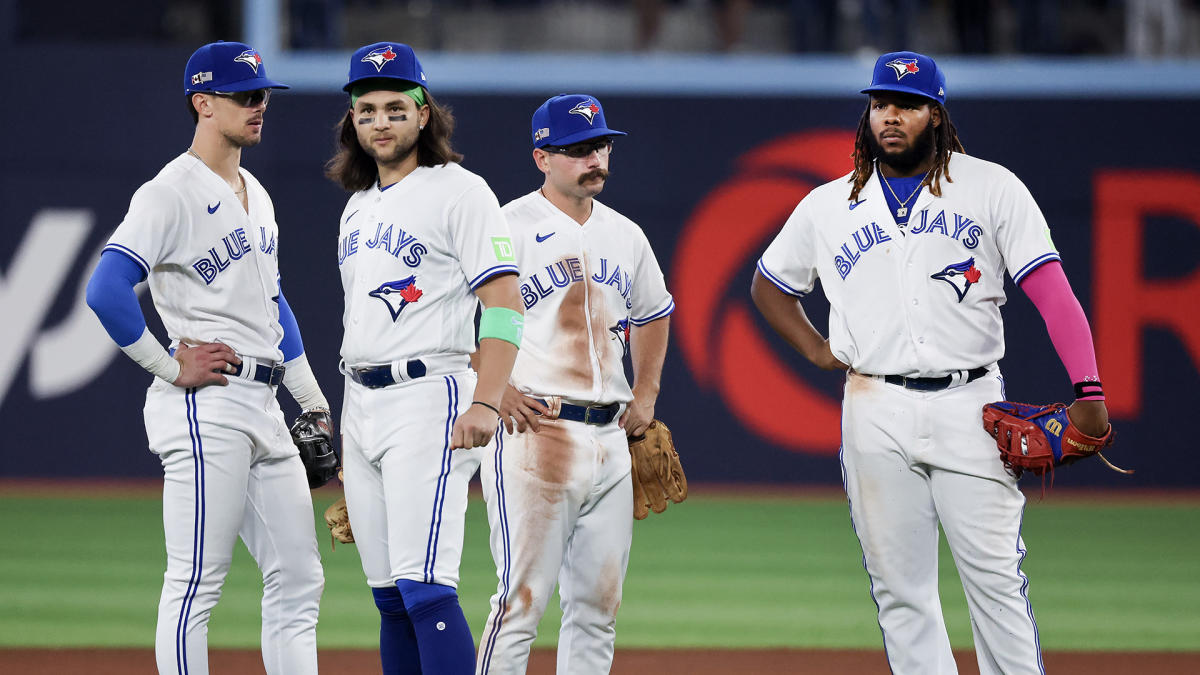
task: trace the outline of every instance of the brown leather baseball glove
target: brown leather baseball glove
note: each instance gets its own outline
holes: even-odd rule
[[[345,544],[349,544],[355,541],[351,527],[345,498],[343,497],[328,507],[324,513],[325,520],[331,532],[332,539]]]
[[[633,517],[638,520],[646,518],[650,510],[661,514],[668,506],[667,500],[680,504],[687,496],[687,482],[669,428],[659,420],[653,420],[643,435],[628,440],[632,461],[632,475],[634,506]]]
[[[1102,438],[1093,437],[1083,433],[1070,421],[1065,404],[1035,405],[1001,401],[987,404],[983,408],[983,423],[985,430],[996,440],[1004,466],[1018,479],[1025,471],[1041,476],[1057,467],[1096,455],[1110,468],[1122,473],[1133,473],[1114,466],[1099,452],[1112,443],[1114,434],[1111,424]]]

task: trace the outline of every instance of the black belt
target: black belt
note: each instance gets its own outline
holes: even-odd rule
[[[283,365],[267,365],[259,363],[255,367],[252,379],[258,382],[272,386],[276,386],[280,384],[284,378],[285,368]],[[231,374],[235,376],[241,376],[243,364],[237,364]],[[213,372],[223,372],[219,370]]]
[[[252,380],[272,386],[277,386],[282,382],[286,368],[280,364],[273,364],[269,365],[262,363],[257,363],[255,369]],[[222,369],[214,370],[213,372],[240,377],[242,373],[243,364],[233,365],[234,371],[226,371]],[[168,350],[173,357],[176,351],[173,347]]]
[[[562,419],[600,426],[608,424],[617,418],[621,405],[620,403],[613,403],[605,405],[595,404],[584,406],[561,402],[558,419]],[[546,401],[537,399],[549,408],[550,404]]]
[[[383,365],[378,366],[355,368],[348,368],[348,373],[352,380],[365,387],[373,389],[382,388],[398,383],[392,374],[392,365]],[[413,359],[406,362],[405,371],[410,379],[416,379],[426,375],[427,369],[424,363],[418,359]]]
[[[950,375],[939,377],[907,377],[895,375],[887,375],[883,377],[887,383],[904,387],[909,389],[923,391],[939,391],[948,388],[952,383],[954,378]],[[963,384],[974,381],[984,376],[988,371],[988,367],[978,367],[967,372],[967,377]]]

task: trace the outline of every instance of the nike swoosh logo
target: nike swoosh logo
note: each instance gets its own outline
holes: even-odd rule
[[[853,210],[859,205],[866,201],[863,199],[849,204],[849,210]]]
[[[551,233],[544,235],[539,234],[535,235],[535,238],[538,243],[544,242],[555,234],[557,232],[551,232]]]
[[[357,211],[351,213],[345,220],[344,223],[348,223],[348,222],[353,216],[359,212],[359,210],[355,210]]]
[[[216,205],[212,206],[208,206],[207,209],[209,214],[214,214],[219,208],[221,204],[220,200]]]

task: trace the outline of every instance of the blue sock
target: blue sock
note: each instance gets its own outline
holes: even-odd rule
[[[371,588],[375,601],[380,613],[380,655],[383,675],[421,675],[422,672],[416,634],[400,593],[396,586],[384,588]]]
[[[454,589],[447,586],[404,580],[395,582],[402,596],[415,633],[420,655],[421,668],[424,675],[473,675],[475,668],[475,647],[473,638]]]

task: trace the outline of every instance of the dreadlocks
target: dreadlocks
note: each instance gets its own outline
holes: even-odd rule
[[[930,192],[936,196],[941,196],[940,180],[944,176],[948,182],[954,182],[947,171],[951,152],[965,152],[947,110],[938,102],[931,100],[928,104],[937,108],[940,113],[941,123],[934,128],[934,163],[921,184],[929,186]],[[861,116],[856,135],[852,157],[854,161],[854,171],[849,180],[853,185],[850,201],[857,201],[860,192],[866,184],[873,172],[875,159],[870,140],[870,113],[871,105],[869,101],[867,107]]]

